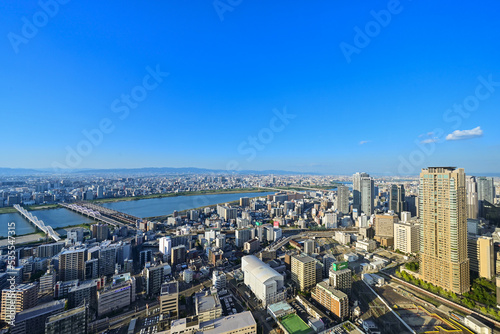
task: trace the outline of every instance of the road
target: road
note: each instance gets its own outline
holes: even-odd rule
[[[265,308],[263,308],[256,302],[254,298],[247,298],[244,292],[249,291],[244,285],[244,284],[239,287],[235,285],[235,280],[231,278],[228,282],[229,289],[232,293],[235,299],[242,305],[247,305],[255,318],[258,326],[262,326],[263,332],[265,334],[270,333],[273,329],[271,325],[265,320],[267,316],[267,312]]]

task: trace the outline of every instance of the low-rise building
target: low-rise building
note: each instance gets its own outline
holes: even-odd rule
[[[284,301],[280,301],[280,302],[269,305],[268,304],[267,310],[268,314],[276,321],[281,318],[287,315],[292,313],[296,313],[295,309],[288,304],[288,303]]]
[[[356,248],[359,249],[364,250],[368,252],[370,252],[374,251],[377,247],[376,241],[372,240],[362,240],[356,242]]]
[[[197,293],[195,296],[195,310],[198,317],[199,322],[202,322],[219,318],[222,316],[222,307],[219,299],[217,294],[211,294],[205,293]]]
[[[341,244],[350,244],[351,240],[351,234],[345,232],[337,231],[335,233],[335,240]]]
[[[492,333],[492,329],[477,319],[469,315],[464,318],[464,324],[471,329],[476,333],[481,334],[490,334]]]
[[[239,313],[225,317],[220,318],[200,323],[200,333],[207,334],[253,334],[257,333],[257,326],[255,320],[250,311]]]
[[[250,334],[257,334],[257,328],[255,320],[250,311],[244,312],[203,322],[199,322],[197,318],[184,318],[171,321],[170,331],[165,332],[171,334]]]

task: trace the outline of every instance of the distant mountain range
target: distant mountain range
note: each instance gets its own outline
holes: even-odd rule
[[[306,172],[299,172],[279,170],[262,170],[264,171],[251,170],[231,171],[220,169],[211,169],[191,167],[182,167],[178,168],[170,167],[155,167],[133,168],[101,169],[63,169],[55,171],[54,169],[49,168],[35,169],[13,168],[4,168],[0,167],[0,175],[5,176],[39,175],[68,174],[152,174],[238,174],[245,175],[249,174],[264,175],[274,174],[279,175],[321,175],[320,173]]]
[[[178,168],[172,167],[155,167],[133,168],[96,169],[67,169],[55,170],[51,168],[30,169],[18,168],[6,168],[0,167],[0,176],[15,176],[38,175],[58,175],[62,174],[66,175],[85,174],[117,174],[121,175],[134,174],[231,174],[246,175],[250,174],[259,175],[267,175],[271,174],[280,175],[327,175],[326,173],[290,171],[280,170],[250,170],[230,171],[222,169],[213,169],[190,167],[182,167]],[[469,175],[496,177],[500,177],[500,173],[466,173]],[[370,173],[373,177],[392,176],[385,173]],[[332,175],[335,173],[329,173],[328,175]]]

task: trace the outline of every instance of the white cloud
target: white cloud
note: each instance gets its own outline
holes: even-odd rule
[[[361,141],[360,140],[359,145],[362,145],[371,142],[367,140],[363,141]]]
[[[427,139],[421,141],[420,143],[425,144],[438,142],[439,140],[439,138],[436,137]]]
[[[456,130],[446,136],[446,140],[459,140],[470,139],[480,137],[483,135],[483,131],[481,130],[480,126],[470,130]]]
[[[424,133],[419,135],[418,137],[421,138],[427,136],[431,137],[432,136],[434,135],[434,132],[427,132],[429,133]]]

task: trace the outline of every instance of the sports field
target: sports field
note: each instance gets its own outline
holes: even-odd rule
[[[282,318],[281,321],[282,324],[290,334],[308,334],[313,332],[311,328],[298,316],[295,314],[291,314]]]

